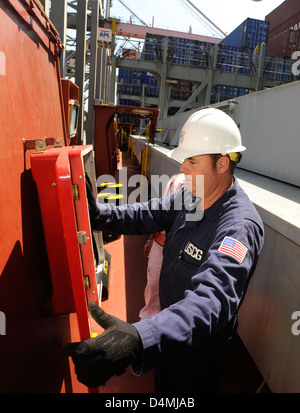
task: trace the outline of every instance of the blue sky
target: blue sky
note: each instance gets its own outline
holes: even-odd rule
[[[204,24],[205,20],[186,0],[122,0],[136,15],[148,25],[152,26],[153,21],[155,27],[188,32],[191,25],[192,32],[196,34],[221,37],[221,35],[212,29],[210,24]],[[251,0],[191,0],[193,4],[223,31],[228,34],[233,30],[248,17],[257,19],[264,20],[266,15],[285,1],[283,0],[263,0],[258,2]],[[123,6],[119,0],[112,0],[111,17],[115,17],[119,18],[124,22],[129,22],[131,13]],[[132,17],[135,24],[142,24],[136,17]],[[193,15],[188,11],[192,9]],[[198,19],[201,18],[202,22]]]

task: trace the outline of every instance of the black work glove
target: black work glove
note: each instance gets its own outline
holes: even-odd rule
[[[87,174],[85,174],[85,178],[86,190],[90,216],[92,227],[95,227],[95,222],[98,218],[100,213],[97,204],[95,196],[94,196],[92,184]]]
[[[113,376],[123,374],[128,366],[138,359],[142,350],[141,340],[136,328],[132,325],[106,313],[94,302],[90,302],[89,308],[92,316],[99,325],[106,329],[99,337],[93,338],[77,343],[70,343],[65,346],[64,351],[64,355],[71,356],[75,365],[75,370],[79,381],[89,387],[97,387],[104,384]]]

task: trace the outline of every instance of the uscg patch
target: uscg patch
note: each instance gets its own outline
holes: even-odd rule
[[[185,247],[184,252],[187,255],[193,259],[199,262],[201,261],[203,257],[204,251],[200,249],[195,245],[189,241]]]
[[[231,256],[239,262],[242,263],[248,250],[242,243],[235,239],[230,237],[225,237],[220,246],[218,250],[219,251]]]

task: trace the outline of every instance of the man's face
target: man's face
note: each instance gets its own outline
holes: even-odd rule
[[[217,171],[213,166],[213,161],[210,155],[198,155],[185,159],[180,168],[180,171],[186,175],[186,181],[185,185],[188,190],[197,196],[202,193],[201,197],[204,196],[204,202],[207,196],[209,199],[219,186],[221,177]],[[200,175],[202,175],[204,179],[204,189],[199,187],[199,185],[203,185],[203,179],[195,178]]]

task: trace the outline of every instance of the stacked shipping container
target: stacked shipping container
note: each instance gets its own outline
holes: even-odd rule
[[[262,21],[248,18],[223,40],[218,46],[217,69],[221,71],[251,75],[257,70],[253,63],[253,54],[256,47],[267,41],[268,37],[269,22]],[[213,53],[214,44],[195,40],[172,37],[167,38],[167,59],[169,63],[202,68],[209,68]],[[118,93],[141,96],[144,87],[144,96],[159,98],[159,84],[156,78],[151,73],[127,69],[119,69]],[[277,80],[289,81],[293,80],[291,68],[293,63],[290,59],[280,59],[273,56],[266,56],[264,66],[264,77]],[[149,34],[147,33],[141,58],[145,60],[162,61],[165,36]],[[213,89],[211,101],[225,100],[249,93],[249,90],[221,85]],[[185,100],[191,95],[194,85],[190,82],[177,81],[177,84],[171,85],[170,97],[174,99]],[[128,53],[131,59],[132,54]]]
[[[193,65],[194,66],[206,67],[208,63],[208,56],[210,51],[214,44],[190,39],[172,37],[168,37],[168,51],[167,58],[168,62],[175,64]],[[147,34],[146,37],[142,54],[142,59],[154,61],[155,60],[162,61],[165,36]]]
[[[264,21],[248,18],[243,22],[233,31],[221,41],[220,45],[221,49],[220,64],[220,70],[246,74],[250,75],[254,73],[256,69],[253,65],[253,52],[256,47],[267,42],[269,24]],[[218,86],[212,90],[212,101],[215,102],[225,100],[244,95],[249,93],[249,90],[226,86]]]
[[[269,22],[248,18],[237,27],[237,28],[221,41],[221,44],[231,46],[237,47],[243,49],[251,49],[253,50],[256,46],[260,46],[263,42],[267,44],[269,27]]]
[[[269,34],[267,48],[267,54],[270,55],[287,58],[291,58],[293,53],[300,50],[300,4],[299,0],[287,0],[269,14],[267,15],[265,19],[269,24]]]
[[[246,89],[238,88],[226,86],[218,86],[212,89],[211,99],[211,103],[215,103],[218,102],[235,98],[239,96],[243,96],[248,94],[250,90]]]
[[[152,97],[158,97],[159,93],[159,85],[157,80],[154,75],[144,71],[139,71],[130,69],[126,69],[120,68],[118,78],[118,93],[138,96],[142,96],[143,88],[143,84],[145,91],[144,90],[145,96]]]

